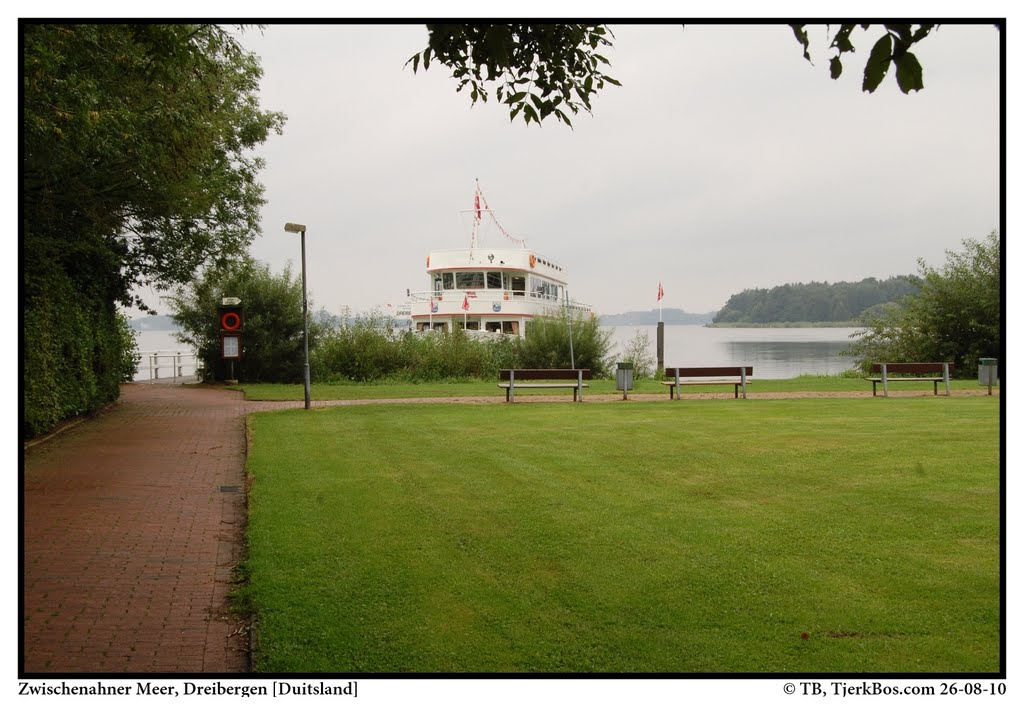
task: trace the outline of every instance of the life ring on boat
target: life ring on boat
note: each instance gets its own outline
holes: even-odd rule
[[[530,268],[535,268],[536,264],[536,256],[532,254],[529,257]]]

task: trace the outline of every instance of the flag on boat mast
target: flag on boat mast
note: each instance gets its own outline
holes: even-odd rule
[[[468,323],[468,311],[470,307],[467,293],[464,297],[464,300],[462,306],[463,311],[464,309],[464,330],[467,329]]]

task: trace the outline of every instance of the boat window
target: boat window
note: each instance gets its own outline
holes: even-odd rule
[[[504,321],[502,324],[502,332],[506,334],[516,334],[518,329],[518,323],[513,321]]]
[[[484,272],[456,272],[455,279],[456,289],[480,289],[484,288]]]
[[[502,328],[502,324],[499,320],[499,322],[486,322],[485,327],[486,332],[492,332],[496,333],[501,332]]]
[[[467,321],[465,325],[466,330],[478,331],[480,329],[480,325],[479,321]]]
[[[526,285],[526,281],[525,276],[513,276],[511,279],[511,287],[515,295],[520,296],[525,295]]]
[[[531,278],[531,285],[532,295],[537,298],[550,299],[556,299],[558,296],[559,285],[539,278]]]
[[[502,289],[502,272],[487,272],[487,289]]]
[[[436,292],[442,290],[442,280],[440,274],[435,274],[433,277],[433,290]]]
[[[450,290],[454,289],[454,277],[453,273],[449,272],[445,272],[443,275],[443,286],[445,290]]]

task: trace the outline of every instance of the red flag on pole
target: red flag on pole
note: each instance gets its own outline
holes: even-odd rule
[[[479,220],[481,219],[480,200],[480,196],[479,192],[476,192],[474,202],[475,200],[476,219]]]
[[[658,292],[657,296],[657,300],[660,301],[663,299],[664,295],[664,291],[661,282],[659,282]]]
[[[468,300],[468,296],[464,296],[464,300],[462,305],[462,309],[467,311],[470,309],[470,305]]]

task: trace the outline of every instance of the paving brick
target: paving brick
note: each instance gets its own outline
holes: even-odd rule
[[[247,640],[229,614],[227,597],[233,568],[240,561],[245,523],[245,493],[221,491],[225,485],[244,492],[245,414],[251,409],[283,408],[248,405],[238,393],[214,388],[141,384],[124,385],[120,401],[104,413],[26,450],[24,464],[23,672],[63,674],[89,672],[141,673],[170,672],[189,674],[246,672]]]

